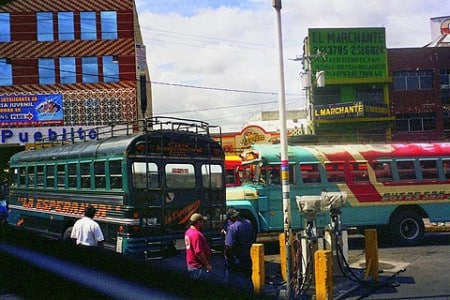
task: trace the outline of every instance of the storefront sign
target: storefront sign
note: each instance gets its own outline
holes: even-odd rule
[[[43,141],[44,137],[47,142],[64,141],[75,141],[73,142],[88,140],[93,140],[97,139],[99,133],[97,128],[91,127],[36,127],[34,128],[8,128],[0,129],[0,144],[25,144]]]
[[[367,117],[388,116],[388,110],[386,106],[380,105],[370,105],[359,101],[357,102],[347,103],[343,103],[328,105],[316,105],[314,108],[314,115],[316,119],[335,119],[348,118]]]

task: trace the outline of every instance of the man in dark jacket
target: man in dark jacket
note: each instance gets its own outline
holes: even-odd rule
[[[252,224],[250,221],[239,216],[239,211],[233,209],[227,210],[227,218],[231,221],[231,225],[227,228],[225,239],[225,254],[227,266],[227,276],[226,280],[228,284],[234,287],[252,292],[253,291],[252,276],[252,264],[250,252],[250,248],[256,239],[256,234]]]

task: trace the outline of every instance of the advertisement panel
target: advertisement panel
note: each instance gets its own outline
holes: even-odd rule
[[[388,76],[385,32],[384,28],[314,28],[309,30],[308,35],[309,49],[312,56],[319,53],[324,54],[324,59],[319,58],[311,60],[311,67],[314,74],[317,71],[325,71],[326,76],[326,80],[336,80],[360,78],[382,78]]]
[[[63,104],[63,99],[62,94],[58,93],[59,94],[43,94],[21,95],[0,95],[0,127],[13,126],[32,126],[55,125],[61,125],[64,123]]]

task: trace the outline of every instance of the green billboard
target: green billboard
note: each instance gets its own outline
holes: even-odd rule
[[[308,30],[308,39],[310,55],[312,58],[317,54],[324,54],[323,59],[322,56],[311,59],[311,68],[313,72],[320,71],[325,71],[326,82],[335,81],[346,81],[351,79],[372,78],[376,78],[380,79],[388,76],[385,32],[385,28],[314,28]]]

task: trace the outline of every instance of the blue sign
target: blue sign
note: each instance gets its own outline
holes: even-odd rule
[[[61,125],[64,123],[63,104],[63,99],[62,94],[36,94],[34,95],[6,95],[0,96],[0,126],[9,126],[13,125],[20,126],[53,125]]]

